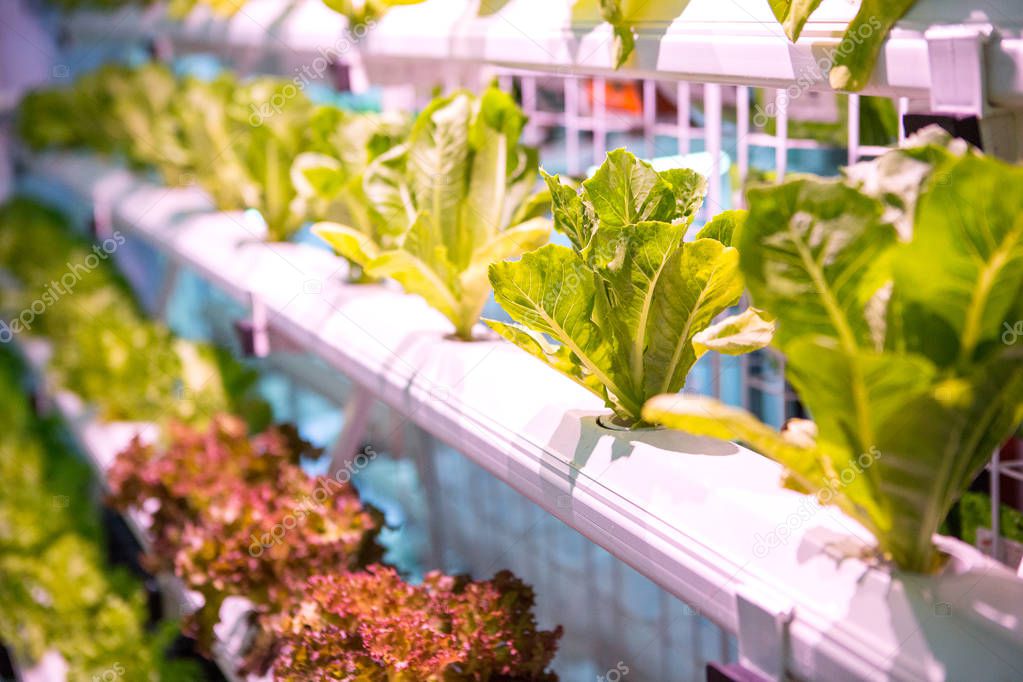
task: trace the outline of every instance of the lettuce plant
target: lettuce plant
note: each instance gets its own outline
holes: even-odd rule
[[[199,671],[194,661],[167,660],[164,652],[177,633],[177,624],[169,621],[154,633],[147,632],[145,594],[140,584],[122,569],[114,569],[103,560],[104,547],[97,542],[68,531],[55,537],[36,554],[0,554],[0,596],[4,604],[0,618],[0,633],[23,660],[36,661],[48,650],[57,651],[68,665],[68,682],[90,682],[119,665],[126,678],[144,680],[175,680],[198,679]],[[44,489],[37,491],[39,499],[48,502],[55,496]]]
[[[17,290],[0,290],[0,300],[11,311],[30,310],[34,300],[49,303],[42,313],[31,317],[29,333],[45,335],[53,344],[52,368],[58,384],[98,407],[103,417],[112,420],[160,420],[171,418],[200,424],[217,411],[232,410],[245,416],[255,427],[265,424],[270,418],[268,405],[255,394],[256,373],[233,359],[230,354],[208,344],[176,339],[165,325],[144,319],[128,287],[109,262],[94,255],[104,252],[72,234],[64,217],[30,200],[16,200],[0,207],[0,264],[20,283]],[[91,271],[83,267],[91,259],[97,264]],[[54,282],[63,282],[64,289],[56,289]]]
[[[788,376],[815,422],[796,421],[779,434],[743,411],[703,398],[660,396],[646,404],[644,418],[699,434],[741,440],[785,466],[788,485],[837,506],[875,535],[879,551],[910,572],[933,572],[944,562],[931,541],[950,508],[985,465],[994,449],[1015,431],[1023,417],[1023,353],[1011,334],[1023,311],[1023,169],[974,153],[957,154],[937,146],[890,152],[875,163],[871,173],[860,167],[845,180],[800,179],[749,192],[750,215],[737,234],[741,267],[755,303],[777,317],[776,345],[786,356]]]
[[[134,69],[118,64],[105,64],[96,70],[82,76],[71,85],[34,91],[25,96],[18,108],[18,131],[21,138],[33,149],[52,147],[71,148],[86,147],[101,153],[123,153],[134,165],[145,165],[163,160],[163,147],[170,147],[170,137],[164,134],[175,127],[173,117],[166,114],[176,90],[174,75],[167,68],[159,65],[149,65]]]
[[[399,233],[393,232],[395,227],[370,208],[371,203],[363,188],[364,174],[371,161],[401,143],[408,134],[410,121],[402,114],[353,114],[334,107],[323,106],[316,109],[308,122],[307,150],[296,157],[291,167],[291,182],[295,189],[294,212],[315,220],[341,223],[359,231],[384,248],[398,247]]]
[[[114,64],[105,64],[95,70],[81,76],[71,85],[35,91],[26,96],[20,106],[18,116],[18,129],[23,138],[35,149],[53,146],[84,146],[102,153],[124,153],[131,144],[129,134],[114,115],[112,94],[107,86],[111,79],[120,78],[128,71],[126,67]]]
[[[553,682],[558,677],[547,669],[555,653],[561,630],[539,631],[532,613],[534,591],[509,572],[501,571],[492,580],[475,582],[430,572],[421,585],[409,585],[391,568],[375,566],[362,573],[334,573],[310,579],[301,607],[276,623],[283,640],[280,656],[274,667],[274,679],[290,681],[356,679],[371,682],[418,682],[510,680],[525,682]]]
[[[10,324],[38,298],[48,306],[44,313],[25,317],[19,321],[27,324],[32,332],[52,336],[65,335],[79,322],[103,313],[107,306],[120,307],[136,314],[129,287],[114,268],[97,268],[86,273],[79,267],[96,258],[90,243],[71,234],[65,216],[30,199],[16,197],[0,206],[0,266],[8,276],[0,290],[0,305],[12,317],[3,324]]]
[[[305,222],[305,216],[295,211],[295,190],[291,180],[291,167],[296,157],[304,150],[306,126],[313,107],[302,91],[291,81],[263,76],[240,84],[232,75],[226,73],[209,82],[189,77],[180,83],[180,103],[173,111],[181,125],[186,147],[193,157],[188,169],[211,195],[217,207],[222,210],[256,209],[266,222],[269,241],[285,241]]]
[[[81,121],[71,115],[71,90],[67,88],[37,89],[25,95],[19,103],[16,118],[16,128],[18,136],[30,149],[39,150],[50,147],[63,148],[71,148],[84,144],[77,124]]]
[[[294,210],[295,189],[291,181],[291,167],[296,157],[304,150],[308,121],[313,109],[312,104],[291,80],[263,77],[245,83],[235,90],[229,110],[234,146],[255,191],[254,196],[248,199],[245,208],[257,208],[266,222],[270,241],[285,241],[302,226],[307,218]]]
[[[190,154],[181,172],[193,175],[196,181],[208,192],[216,206],[222,210],[237,210],[256,203],[258,199],[258,190],[248,173],[236,146],[236,131],[232,125],[229,110],[235,92],[239,86],[233,74],[225,72],[208,81],[193,77],[185,77],[179,81],[178,94],[170,113],[180,126],[184,146]]]
[[[704,197],[705,180],[692,170],[678,169],[658,172],[625,150],[615,150],[578,193],[555,177],[545,175],[552,196],[555,227],[569,238],[572,247],[550,244],[524,255],[519,261],[493,264],[489,273],[497,300],[518,325],[486,320],[503,337],[554,367],[603,399],[621,421],[633,426],[641,421],[641,408],[648,396],[681,390],[692,364],[712,345],[723,352],[737,354],[766,345],[770,334],[749,334],[750,327],[764,323],[754,312],[731,320],[728,327],[710,327],[716,317],[738,302],[743,290],[736,249],[730,246],[730,235],[741,213],[726,213],[704,227],[693,242],[682,241]]]
[[[167,65],[154,62],[112,73],[105,80],[105,86],[111,97],[112,114],[124,129],[129,139],[129,156],[139,165],[157,168],[166,182],[172,185],[179,185],[187,175],[190,156],[189,150],[185,147],[179,119],[167,113],[174,110],[181,88],[177,78]]]
[[[127,301],[102,293],[77,301],[83,307],[75,312],[95,310],[96,316],[74,315],[76,325],[63,331],[63,335],[48,337],[55,342],[51,365],[57,384],[96,406],[104,419],[160,421],[174,419],[195,423],[205,423],[216,411],[235,408],[257,426],[269,420],[269,408],[255,393],[256,373],[240,364],[228,353],[209,344],[178,339],[162,324],[135,317],[116,304]],[[60,316],[50,320],[52,329],[54,322],[68,316]]]
[[[357,569],[381,558],[382,550],[376,542],[383,516],[371,508],[363,506],[353,486],[325,478],[310,477],[299,467],[299,459],[320,453],[299,437],[293,427],[279,426],[250,437],[243,421],[223,414],[215,418],[207,431],[197,431],[181,425],[171,425],[166,446],[143,446],[137,441],[120,454],[109,472],[112,504],[121,509],[156,504],[152,519],[154,556],[147,561],[153,569],[171,570],[205,599],[202,608],[189,619],[189,632],[195,635],[203,650],[209,651],[222,603],[230,595],[245,596],[253,602],[260,617],[289,608],[295,587],[317,573]],[[256,658],[266,655],[266,651],[249,653]]]
[[[372,235],[352,225],[318,223],[313,231],[349,260],[360,265],[371,278],[393,277],[410,293],[419,294],[451,321],[458,337],[467,341],[490,292],[486,268],[492,263],[519,255],[548,241],[550,229],[543,195],[533,196],[537,159],[537,150],[518,144],[526,118],[510,96],[493,86],[478,97],[463,91],[435,99],[417,118],[406,141],[374,159],[364,173],[362,189],[369,201],[370,220],[374,227]]]

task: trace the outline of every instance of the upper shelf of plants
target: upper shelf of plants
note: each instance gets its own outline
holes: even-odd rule
[[[713,82],[782,87],[795,83],[805,89],[834,87],[874,94],[926,97],[936,88],[972,88],[963,78],[978,82],[982,75],[963,69],[973,61],[984,64],[983,80],[990,104],[1013,108],[1023,107],[1023,26],[1012,0],[966,3],[944,0],[857,3],[831,0],[795,4],[778,0],[747,0],[725,3],[716,0],[598,1],[594,0],[551,2],[544,0],[429,0],[361,5],[313,0],[279,3],[274,0],[251,0],[231,15],[214,3],[192,3],[191,11],[182,11],[181,3],[123,8],[114,15],[94,10],[76,12],[67,21],[71,36],[107,41],[113,24],[119,36],[165,36],[180,46],[224,51],[248,47],[347,59],[354,47],[365,57],[485,63],[567,73],[620,73]]]

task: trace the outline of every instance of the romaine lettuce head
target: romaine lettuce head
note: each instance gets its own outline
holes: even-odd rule
[[[509,95],[491,86],[478,97],[464,90],[434,100],[417,118],[404,142],[377,156],[363,172],[361,189],[368,202],[367,224],[361,226],[319,222],[313,231],[372,277],[392,277],[409,292],[420,295],[451,321],[459,338],[468,339],[491,290],[486,271],[490,264],[530,251],[549,240],[550,222],[543,216],[547,207],[546,192],[536,193],[537,151],[519,143],[526,117]]]
[[[736,249],[729,245],[735,228],[745,218],[741,212],[728,212],[704,227],[693,242],[682,241],[705,195],[705,179],[691,170],[675,169],[659,172],[624,150],[615,150],[578,192],[553,176],[545,176],[552,198],[555,227],[569,238],[572,247],[549,244],[517,260],[491,265],[490,276],[497,300],[516,323],[486,322],[504,337],[554,367],[599,396],[625,423],[636,424],[645,399],[662,392],[679,392],[693,363],[710,348],[735,355],[765,345],[770,339],[770,324],[752,311],[712,326],[714,319],[738,302],[743,290]]]
[[[750,217],[738,233],[739,263],[755,303],[777,317],[776,346],[785,354],[788,377],[814,419],[814,427],[776,433],[746,413],[706,399],[662,395],[646,405],[645,418],[693,432],[742,440],[786,466],[793,487],[817,495],[820,501],[837,505],[875,534],[880,550],[908,571],[930,572],[943,563],[931,540],[952,505],[984,467],[994,449],[1018,428],[1023,410],[1023,321],[1023,169],[972,152],[959,155],[940,146],[894,151],[877,162],[879,169],[905,166],[917,181],[897,197],[876,198],[841,180],[796,179],[779,186],[750,191]],[[911,206],[911,224],[901,235],[893,223],[892,205]]]

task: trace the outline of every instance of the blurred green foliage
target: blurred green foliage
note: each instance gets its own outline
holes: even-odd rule
[[[9,350],[0,350],[0,426],[5,434],[0,444],[0,638],[13,652],[18,662],[30,665],[49,651],[58,652],[69,666],[68,681],[88,681],[112,672],[127,680],[201,680],[199,669],[191,661],[166,659],[163,652],[177,632],[176,623],[167,623],[153,631],[147,629],[146,595],[138,581],[124,569],[112,567],[106,563],[105,540],[94,505],[89,468],[67,447],[65,435],[56,421],[34,418],[23,389],[25,381],[17,361]]]
[[[169,419],[203,424],[217,411],[231,411],[243,416],[256,428],[270,422],[270,407],[255,394],[256,373],[209,344],[178,339],[162,324],[145,318],[125,281],[113,266],[111,255],[125,239],[119,232],[101,248],[71,231],[65,217],[31,200],[16,199],[0,207],[0,266],[6,273],[0,295],[5,327],[9,335],[28,334],[47,339],[53,346],[52,366],[58,383],[99,408],[104,419],[158,421]]]

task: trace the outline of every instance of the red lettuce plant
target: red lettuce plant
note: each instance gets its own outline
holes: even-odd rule
[[[532,611],[535,593],[508,571],[481,583],[431,572],[421,585],[409,585],[392,568],[376,565],[383,553],[376,540],[383,521],[379,512],[362,505],[355,489],[330,479],[309,477],[298,465],[301,457],[319,454],[291,426],[277,426],[250,438],[242,420],[217,415],[206,432],[172,424],[163,446],[144,445],[137,441],[119,455],[110,472],[111,501],[117,508],[144,508],[152,517],[153,555],[147,559],[151,569],[172,571],[206,600],[188,625],[203,650],[210,651],[221,605],[228,595],[244,596],[254,603],[256,628],[242,670],[263,673],[273,664],[278,680],[351,679],[387,682],[519,681],[548,682],[558,679],[548,669],[562,630],[538,631]]]
[[[551,632],[538,630],[533,613],[534,591],[508,571],[499,572],[492,580],[475,582],[463,577],[450,577],[436,572],[428,574],[421,585],[407,584],[392,567],[374,566],[364,572],[323,575],[309,580],[305,599],[297,610],[274,620],[282,642],[274,671],[277,680],[357,680],[369,682],[479,682],[516,681],[552,682],[558,677],[547,669],[554,656],[562,630],[560,626]]]
[[[297,465],[302,456],[319,453],[290,426],[277,426],[250,438],[242,421],[234,417],[217,416],[205,433],[180,425],[171,426],[166,447],[145,446],[137,441],[119,455],[110,472],[111,502],[116,508],[143,507],[152,514],[153,555],[147,559],[152,570],[171,570],[205,598],[204,606],[190,619],[189,630],[205,651],[209,651],[222,602],[230,595],[246,596],[255,605],[257,619],[288,608],[295,585],[302,585],[312,576],[327,572],[359,569],[381,558],[383,549],[375,542],[383,521],[379,512],[362,504],[353,486],[322,477],[310,477]]]

